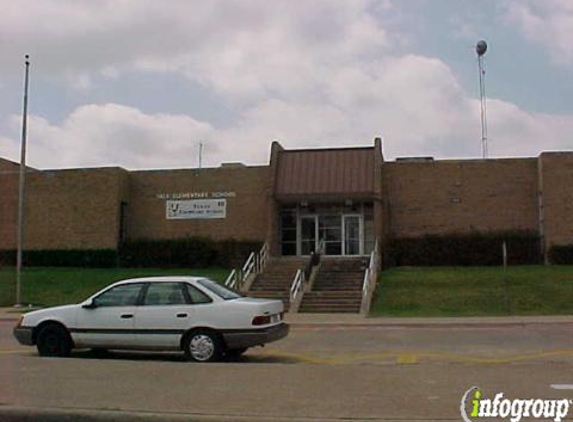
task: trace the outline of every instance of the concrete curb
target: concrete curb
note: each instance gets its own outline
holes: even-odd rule
[[[486,327],[539,325],[552,324],[573,324],[573,316],[538,316],[526,317],[522,316],[506,317],[463,317],[421,318],[367,318],[354,316],[327,314],[303,315],[299,314],[287,315],[286,320],[293,328],[348,327],[366,328],[371,327],[406,328],[419,328],[434,327],[438,328],[459,327]]]
[[[433,322],[423,323],[411,323],[403,322],[370,324],[348,323],[289,323],[293,329],[317,329],[321,328],[325,329],[332,328],[332,329],[339,328],[400,328],[407,329],[434,328],[438,329],[443,328],[485,328],[508,327],[520,327],[546,325],[573,325],[573,321],[556,321],[534,322],[517,322],[463,322],[437,323]]]
[[[164,422],[292,422],[348,422],[349,418],[322,418],[290,417],[266,415],[250,415],[246,416],[218,414],[193,414],[119,411],[92,409],[44,408],[5,406],[0,406],[0,422],[153,422],[160,420]],[[367,418],[371,422],[404,422],[404,419],[397,420],[382,417],[378,418]],[[440,419],[440,422],[456,421],[459,419]],[[426,422],[438,422],[429,418]]]

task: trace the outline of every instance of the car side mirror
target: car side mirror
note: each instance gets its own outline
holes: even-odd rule
[[[97,306],[96,302],[93,299],[88,302],[83,304],[82,307],[82,308],[87,309],[95,309]]]

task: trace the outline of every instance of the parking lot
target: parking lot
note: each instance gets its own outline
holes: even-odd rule
[[[318,419],[331,420],[460,420],[459,403],[464,392],[475,384],[488,393],[502,392],[511,397],[573,397],[573,390],[556,390],[555,385],[573,385],[573,365],[572,322],[562,322],[538,324],[421,326],[380,326],[294,325],[289,338],[262,348],[254,349],[238,360],[209,364],[187,363],[180,354],[158,353],[113,352],[103,356],[87,351],[76,352],[68,359],[38,358],[35,349],[18,346],[12,338],[13,321],[0,321],[0,401],[5,408],[18,407],[94,412],[135,412],[146,415],[161,413],[165,420],[183,415],[220,420],[235,420],[238,416],[254,420],[284,418],[290,420]]]

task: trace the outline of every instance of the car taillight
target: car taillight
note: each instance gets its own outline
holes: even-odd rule
[[[23,315],[19,317],[16,327],[20,327],[23,321],[24,317]]]
[[[269,316],[255,316],[252,321],[252,325],[258,326],[256,325],[262,325],[269,324],[271,321],[271,317]]]

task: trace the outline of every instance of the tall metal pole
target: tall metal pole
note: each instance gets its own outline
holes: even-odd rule
[[[199,163],[199,169],[203,168],[202,167],[202,156],[203,144],[201,141],[199,144],[199,155],[198,159]]]
[[[483,56],[479,55],[478,58],[479,83],[480,87],[480,103],[481,125],[481,130],[482,156],[485,160],[488,156],[488,150],[487,127],[487,115],[486,102],[485,79],[485,71],[483,65]]]
[[[485,84],[485,71],[483,65],[483,57],[486,52],[488,47],[486,42],[484,40],[480,40],[476,45],[476,52],[478,56],[478,69],[479,75],[480,97],[481,130],[482,156],[484,160],[488,157],[487,120],[486,99]]]
[[[27,120],[28,98],[29,76],[29,55],[25,55],[25,70],[24,93],[23,108],[22,123],[21,152],[19,174],[18,218],[17,249],[16,293],[16,306],[22,306],[21,295],[22,269],[23,260],[22,258],[23,252],[24,226],[24,205],[25,185],[26,163]]]

